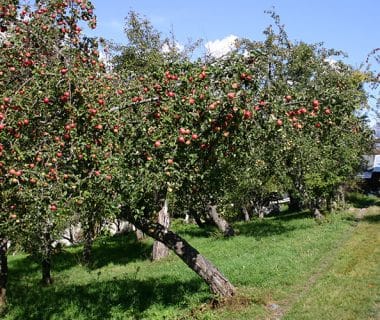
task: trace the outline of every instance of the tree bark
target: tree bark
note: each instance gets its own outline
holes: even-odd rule
[[[321,213],[319,209],[318,208],[314,208],[313,213],[314,218],[318,220],[322,220],[324,217]]]
[[[234,236],[234,230],[228,223],[225,219],[219,216],[216,209],[216,205],[211,205],[210,204],[208,213],[218,228],[223,234],[225,237]]]
[[[82,257],[85,265],[89,265],[91,261],[92,248],[93,244],[94,234],[94,226],[92,221],[87,221],[87,225],[84,230],[84,245]]]
[[[1,315],[1,311],[5,309],[6,305],[6,293],[8,278],[8,270],[7,249],[7,245],[8,241],[4,238],[0,238],[0,313]]]
[[[51,276],[51,265],[52,243],[52,238],[51,233],[50,231],[52,226],[50,222],[48,222],[45,228],[43,235],[44,239],[42,240],[44,241],[43,246],[44,244],[41,263],[42,271],[42,284],[45,285],[50,285],[54,282]]]
[[[42,284],[47,286],[52,284],[53,282],[53,280],[51,276],[51,259],[50,257],[46,257],[42,259]]]
[[[312,206],[311,210],[315,219],[320,220],[322,220],[324,217],[321,213],[319,209],[320,201],[321,200],[317,198],[312,202]]]
[[[289,211],[294,212],[301,211],[302,209],[302,202],[300,198],[291,193],[289,193]]]
[[[157,261],[164,258],[168,256],[169,252],[169,248],[165,246],[161,241],[155,240],[153,246],[152,255],[152,259],[153,261]],[[165,200],[164,204],[161,210],[159,211],[158,216],[158,223],[162,225],[166,230],[168,230],[170,225],[170,219],[168,211],[168,207],[167,200]]]
[[[246,222],[250,221],[250,217],[246,206],[243,206],[242,209],[242,211],[244,215],[244,221]]]
[[[157,223],[151,222],[144,218],[136,218],[124,211],[123,213],[131,223],[148,235],[157,240],[163,243],[185,262],[187,266],[191,268],[195,272],[207,283],[214,294],[223,297],[230,297],[234,295],[236,291],[234,287],[224,275],[210,262],[186,241],[178,235],[173,232],[168,230],[163,226]]]

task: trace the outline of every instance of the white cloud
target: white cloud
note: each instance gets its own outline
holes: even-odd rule
[[[329,64],[331,68],[335,70],[339,70],[339,68],[338,61],[332,58],[328,58],[324,59],[325,62]]]
[[[234,49],[235,49],[235,42],[238,38],[238,37],[234,35],[230,35],[222,39],[218,39],[214,41],[210,41],[205,44],[205,46],[208,52],[212,56],[216,58],[219,58],[226,54]]]
[[[164,43],[161,49],[163,53],[168,53],[172,50],[171,49],[167,43]],[[183,45],[177,42],[175,42],[175,47],[177,51],[181,52],[186,48]]]

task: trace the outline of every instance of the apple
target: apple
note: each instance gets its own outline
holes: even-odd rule
[[[244,110],[243,114],[243,118],[246,119],[250,119],[252,116],[252,112],[249,110]]]
[[[292,96],[290,95],[286,95],[285,97],[285,101],[288,102],[290,102],[292,100]]]
[[[159,148],[161,145],[161,143],[159,140],[155,141],[154,146],[154,147]]]
[[[278,127],[279,126],[282,126],[283,125],[283,121],[281,119],[277,119],[276,123]]]
[[[207,72],[203,71],[199,74],[199,79],[201,79],[202,80],[206,78],[206,73]]]
[[[170,159],[167,160],[167,162],[170,166],[171,165],[174,163],[174,160],[170,158]]]
[[[331,114],[331,110],[328,108],[326,108],[324,112],[326,115],[330,115]]]
[[[236,95],[235,92],[229,92],[227,95],[228,98],[232,100],[233,99],[234,99]]]
[[[191,140],[197,140],[198,139],[198,135],[196,134],[192,134],[191,138],[193,139]]]
[[[319,103],[320,104],[318,100],[316,98],[315,101],[314,99],[312,103],[313,107],[319,107]]]
[[[57,207],[55,204],[51,204],[50,206],[50,210],[53,211],[57,211],[58,208]]]
[[[179,136],[177,140],[179,143],[184,144],[185,142],[185,138],[183,136]]]
[[[96,115],[97,111],[97,109],[93,108],[91,108],[87,111],[92,115]]]

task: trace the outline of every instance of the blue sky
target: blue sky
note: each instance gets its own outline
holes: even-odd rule
[[[380,0],[374,0],[234,0],[230,1],[222,0],[190,0],[186,1],[174,0],[93,0],[98,18],[98,28],[96,33],[105,37],[121,42],[126,41],[123,32],[124,19],[130,9],[146,16],[151,21],[155,28],[166,35],[172,28],[179,42],[186,43],[189,38],[194,40],[201,38],[206,42],[224,38],[230,35],[249,38],[254,40],[263,38],[262,31],[271,23],[271,19],[264,11],[270,9],[274,6],[287,30],[291,39],[309,42],[324,42],[326,46],[342,50],[349,54],[349,62],[355,66],[359,65],[373,48],[380,47],[380,34],[379,30],[380,12]]]
[[[380,46],[380,0],[234,0],[186,0],[93,0],[98,18],[98,27],[94,34],[122,43],[126,41],[123,31],[124,22],[128,12],[133,10],[147,17],[156,29],[167,35],[172,29],[179,43],[187,43],[188,39],[203,39],[204,43],[215,44],[232,35],[257,40],[263,39],[262,31],[272,22],[271,18],[263,12],[274,7],[286,29],[291,40],[304,41],[310,43],[323,42],[326,47],[342,50],[350,57],[345,61],[358,68],[371,50]]]

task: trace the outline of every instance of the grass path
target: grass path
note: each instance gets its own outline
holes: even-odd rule
[[[315,272],[302,287],[296,288],[293,293],[284,300],[270,306],[271,311],[269,319],[345,319],[380,319],[380,247],[379,208],[374,207],[367,209],[359,209],[356,213],[356,219],[357,227],[346,233],[333,249],[320,262]]]

